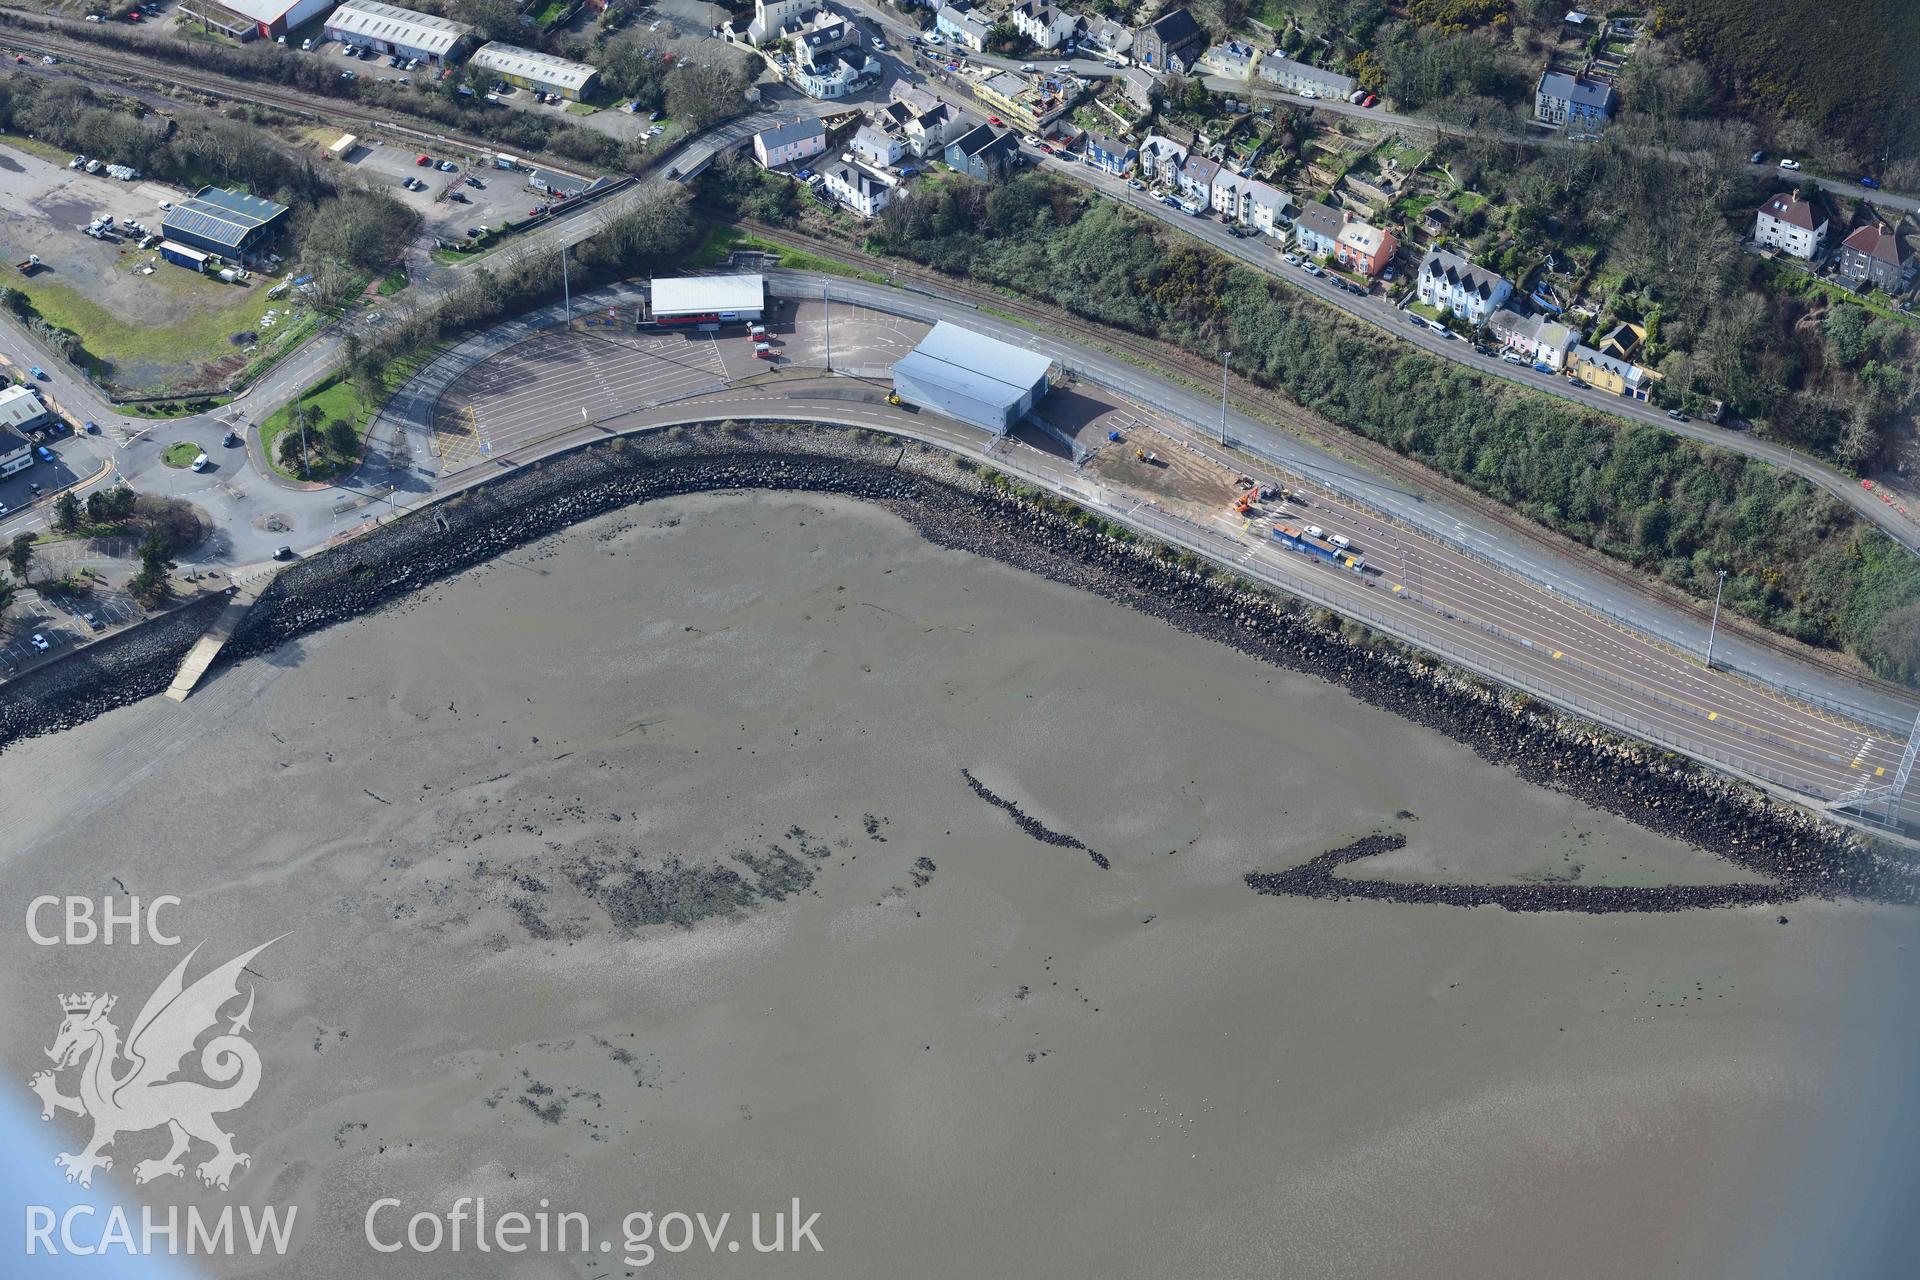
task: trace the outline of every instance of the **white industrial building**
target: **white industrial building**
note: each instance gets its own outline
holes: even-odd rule
[[[331,7],[335,0],[195,0],[190,6],[183,6],[183,12],[208,19],[211,24],[224,31],[243,31],[249,23],[257,35],[268,40],[279,38]]]
[[[544,53],[494,41],[482,46],[472,57],[470,65],[498,76],[502,81],[519,87],[555,93],[570,100],[578,100],[588,95],[598,74],[597,68]]]
[[[353,0],[338,7],[325,23],[325,36],[343,44],[370,46],[377,52],[434,62],[451,61],[474,30],[469,25],[371,0]]]
[[[650,310],[655,323],[671,325],[736,323],[761,320],[765,307],[764,277],[760,273],[672,278],[655,278],[650,282]]]
[[[913,351],[892,366],[893,388],[902,400],[996,434],[1005,434],[1032,410],[1049,391],[1049,358],[942,320]]]

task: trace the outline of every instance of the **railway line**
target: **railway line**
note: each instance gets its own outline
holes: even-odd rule
[[[1324,424],[1294,402],[1234,374],[1231,396],[1239,405],[1338,456],[1350,457],[1415,492],[1436,492],[1460,508],[1550,556],[1578,558],[1585,567],[1637,595],[1650,597],[1689,616],[1704,635],[1710,624],[1710,607],[1680,592],[1660,588],[1597,553],[1549,534],[1524,518],[1376,442]],[[757,238],[921,284],[934,291],[984,306],[1046,329],[1069,327],[1083,331],[1093,327],[1089,322],[1059,310],[974,286],[923,268],[871,255],[829,240],[755,222],[735,220]],[[1737,629],[1743,639],[1788,661],[1816,666],[1867,693],[1907,701],[1912,694],[1898,686],[1863,674],[1830,655],[1800,646],[1745,621],[1722,611],[1721,630]],[[1145,366],[1171,368],[1196,388],[1216,385],[1218,366],[1169,345],[1100,326],[1097,340],[1118,354]]]
[[[170,63],[160,64],[84,41],[45,32],[25,32],[4,20],[17,12],[0,7],[0,47],[37,58],[49,54],[78,65],[206,93],[275,107],[295,115],[328,123],[347,123],[405,134],[478,153],[491,153],[499,148],[486,140],[428,127],[429,122],[406,124],[393,119],[395,111],[371,109],[348,97],[318,98],[251,81],[240,81],[198,72]],[[541,156],[562,171],[570,171],[578,163]]]

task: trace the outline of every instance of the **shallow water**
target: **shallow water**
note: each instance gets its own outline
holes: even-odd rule
[[[0,839],[21,902],[33,894],[180,894],[175,927],[209,966],[285,932],[256,962],[263,1087],[228,1123],[254,1161],[227,1198],[169,1178],[145,1189],[162,1201],[299,1203],[302,1233],[274,1275],[615,1275],[609,1256],[376,1255],[362,1242],[361,1215],[382,1194],[425,1208],[484,1193],[493,1213],[551,1202],[588,1212],[613,1242],[623,1212],[817,1210],[821,1255],[659,1254],[647,1275],[1757,1275],[1750,1243],[1797,1193],[1808,1142],[1849,1118],[1859,1078],[1891,1053],[1886,1007],[1906,1002],[1908,915],[1849,903],[1647,916],[1572,917],[1259,897],[1242,880],[1384,828],[1409,844],[1363,870],[1398,877],[1637,883],[1742,879],[1727,864],[1489,767],[1463,748],[1345,696],[1018,570],[929,546],[893,515],[846,500],[759,495],[676,499],[605,518],[220,677],[181,708],[157,700],[6,753]],[[34,947],[16,929],[4,936],[6,1064],[18,1078],[43,1065],[66,989],[119,991],[123,1026],[184,948]],[[967,786],[963,769],[1028,815],[1111,859],[1035,841]],[[124,1137],[112,1184],[165,1143],[151,1132]],[[83,1127],[64,1116],[47,1130],[68,1151]]]

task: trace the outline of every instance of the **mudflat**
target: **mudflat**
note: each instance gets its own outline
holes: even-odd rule
[[[1355,871],[1384,877],[1623,884],[1738,881],[1737,868],[1490,767],[1465,749],[1341,693],[1007,566],[930,545],[888,511],[838,498],[757,494],[675,498],[601,518],[219,676],[181,707],[156,699],[5,753],[0,840],[11,897],[175,894],[180,947],[35,946],[16,921],[0,936],[7,1075],[43,1069],[66,991],[115,991],[120,1028],[194,942],[193,975],[278,937],[251,965],[260,1091],[223,1121],[252,1160],[225,1194],[179,1176],[131,1187],[135,1161],[164,1151],[164,1132],[127,1133],[95,1186],[157,1204],[296,1204],[299,1229],[287,1258],[213,1260],[208,1273],[289,1276],[1585,1276],[1767,1274],[1769,1227],[1794,1212],[1822,1137],[1851,1124],[1862,1077],[1912,1067],[1908,1038],[1910,912],[1850,902],[1590,917],[1256,895],[1243,879],[1385,831],[1407,844]],[[369,1204],[397,1199],[378,1232],[397,1240],[412,1211],[446,1212],[461,1196],[486,1197],[489,1213],[579,1210],[610,1253],[375,1252],[363,1234]],[[728,1239],[622,1266],[625,1214],[732,1214]],[[747,1230],[798,1199],[822,1250],[760,1256]],[[55,1150],[78,1150],[87,1126],[67,1115],[43,1128]],[[37,1101],[14,1083],[7,1107],[37,1116]]]

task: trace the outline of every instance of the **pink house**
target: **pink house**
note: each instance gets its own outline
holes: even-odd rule
[[[1371,278],[1379,274],[1399,250],[1399,241],[1390,233],[1376,228],[1365,222],[1354,219],[1346,222],[1336,239],[1334,256],[1340,265]]]

